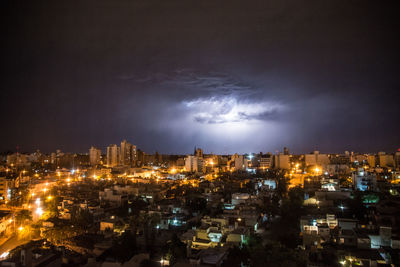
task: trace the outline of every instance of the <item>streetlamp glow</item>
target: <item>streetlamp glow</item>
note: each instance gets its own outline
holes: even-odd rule
[[[39,216],[42,216],[43,212],[42,208],[40,207],[39,206],[36,210],[36,214]]]

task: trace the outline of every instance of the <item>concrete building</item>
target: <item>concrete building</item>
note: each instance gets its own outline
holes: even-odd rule
[[[231,204],[234,205],[243,204],[250,200],[250,195],[247,193],[233,193],[231,197]]]
[[[288,148],[286,147],[284,147],[283,151],[284,155],[289,155],[290,153]]]
[[[200,148],[196,148],[195,151],[194,155],[199,158],[203,158],[203,150]]]
[[[315,151],[311,154],[305,154],[305,165],[308,166],[321,166],[324,168],[326,168],[327,164],[328,166],[330,162],[329,156],[326,154],[320,154],[319,151]]]
[[[384,152],[379,152],[378,155],[379,166],[382,167],[393,167],[395,166],[394,162],[394,158],[393,155],[389,154],[387,154]]]
[[[99,197],[100,201],[107,201],[112,202],[120,206],[121,205],[122,205],[128,201],[128,196],[125,192],[119,191],[121,192],[116,192],[116,191],[109,188],[107,188],[103,190],[105,191],[100,191],[99,193]]]
[[[308,166],[313,166],[317,165],[317,158],[315,152],[316,152],[315,150],[313,154],[305,154],[304,159],[305,157],[305,165]]]
[[[353,182],[353,186],[356,190],[365,191],[375,191],[377,187],[377,183],[376,174],[367,172],[362,168],[359,168],[358,171],[353,173],[352,176]]]
[[[136,161],[137,155],[136,146],[131,144],[125,140],[124,139],[121,143],[120,152],[120,164],[122,165],[126,165],[130,166],[131,165]]]
[[[13,165],[17,167],[29,167],[30,165],[29,159],[28,155],[23,154],[19,153],[15,153],[13,154],[7,155],[6,161],[7,163],[7,165]]]
[[[275,168],[280,169],[286,169],[286,170],[290,169],[290,156],[288,155],[282,154],[284,153],[280,153],[277,155],[275,155]]]
[[[203,172],[204,163],[202,158],[200,158],[196,156],[188,155],[185,159],[185,170],[188,172]]]
[[[9,201],[11,198],[11,190],[13,182],[13,181],[8,179],[5,177],[0,177],[0,202],[7,201]]]
[[[231,162],[233,163],[234,170],[237,171],[245,171],[248,167],[248,159],[243,155],[234,154],[231,158]]]
[[[400,169],[400,151],[399,151],[395,153],[394,158],[395,167],[398,169]]]
[[[263,155],[260,157],[260,161],[259,165],[260,169],[262,169],[263,170],[272,168],[273,164],[273,158],[271,154],[265,154],[267,155]]]
[[[376,159],[375,155],[368,155],[367,158],[368,165],[371,167],[375,167],[376,165]]]
[[[107,166],[109,167],[113,167],[118,165],[120,161],[120,148],[115,144],[113,144],[107,147]]]
[[[94,166],[95,165],[99,164],[101,159],[101,150],[97,148],[92,146],[89,150],[89,159],[90,165]]]

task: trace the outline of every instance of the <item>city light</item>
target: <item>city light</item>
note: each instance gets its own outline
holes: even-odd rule
[[[4,21],[1,87],[0,214],[0,267],[71,265],[126,267],[135,266],[346,266],[400,266],[400,111],[398,19],[394,1],[237,1],[78,1],[45,1],[9,1],[2,6]]]
[[[36,213],[39,217],[42,216],[43,212],[42,208],[40,207],[38,207],[35,212],[36,212]]]
[[[0,259],[4,259],[8,257],[9,253],[9,251],[5,252],[4,251],[1,255],[0,253]]]

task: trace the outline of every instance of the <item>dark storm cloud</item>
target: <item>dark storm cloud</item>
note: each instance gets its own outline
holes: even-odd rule
[[[398,70],[400,66],[398,33],[399,22],[393,0],[380,3],[374,1],[185,1],[181,0],[115,1],[104,0],[71,2],[41,1],[24,2],[7,0],[1,3],[2,53],[2,70],[0,108],[5,127],[1,132],[1,149],[12,149],[17,145],[28,150],[39,148],[49,152],[57,148],[69,151],[85,151],[91,145],[105,146],[126,138],[149,152],[155,151],[184,153],[191,152],[194,145],[202,146],[206,151],[223,152],[274,151],[288,145],[295,152],[307,152],[316,148],[325,151],[361,150],[392,150],[399,145]]]

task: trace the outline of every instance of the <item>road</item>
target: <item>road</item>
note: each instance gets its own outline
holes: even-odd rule
[[[0,246],[0,255],[5,252],[9,251],[15,248],[28,242],[30,241],[26,239],[17,239],[19,238],[15,235],[14,235],[11,237],[5,242],[1,245]]]

